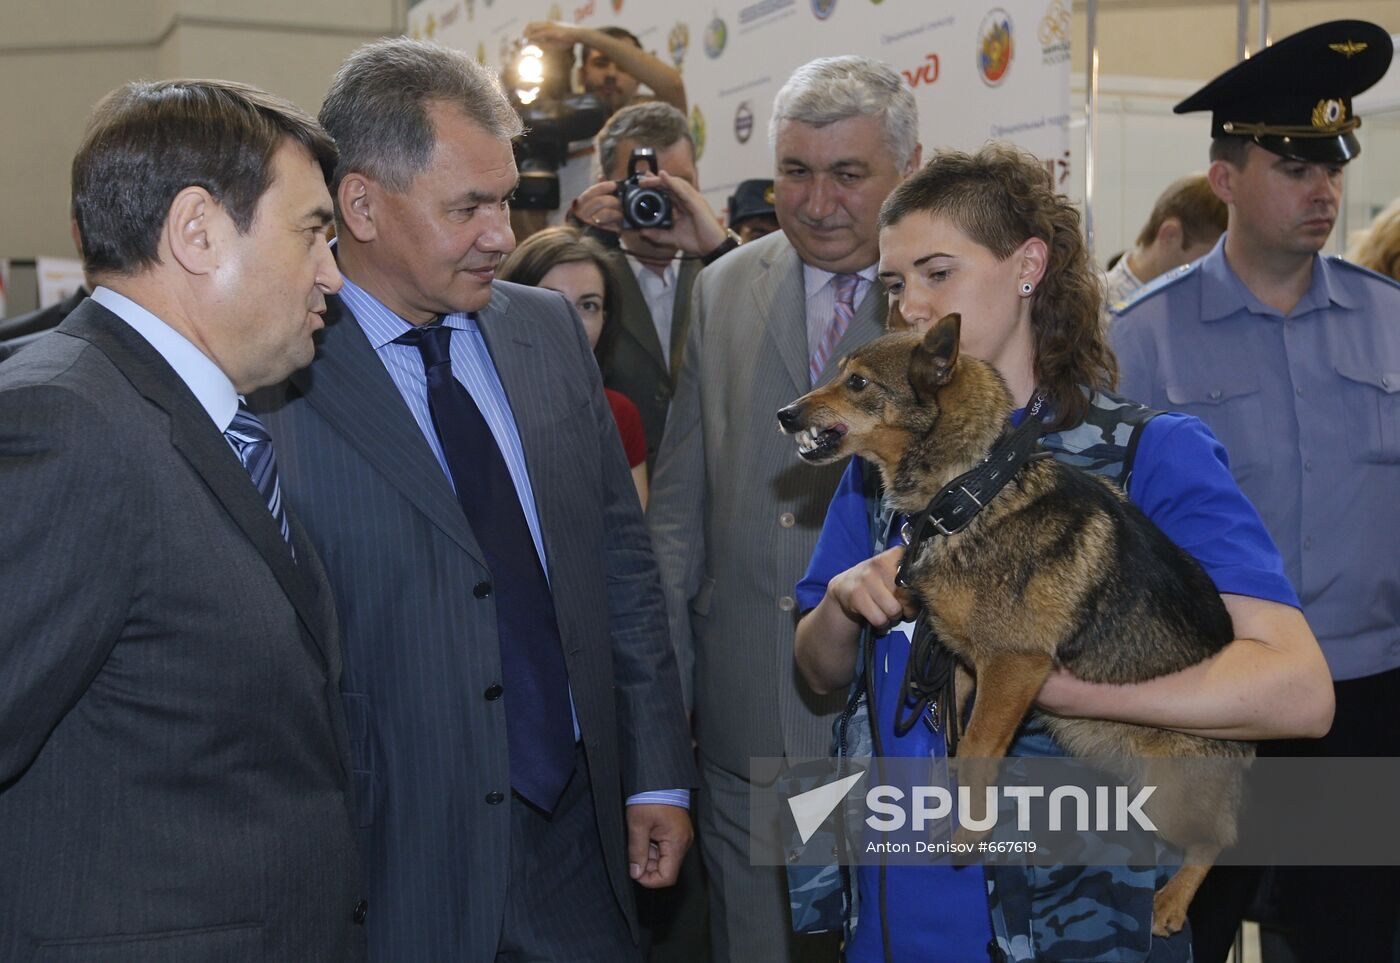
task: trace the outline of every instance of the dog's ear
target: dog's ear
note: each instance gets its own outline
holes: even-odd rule
[[[921,403],[926,403],[938,389],[949,381],[959,353],[960,314],[954,313],[943,317],[930,328],[922,340],[914,349],[909,362],[908,378],[917,400]]]

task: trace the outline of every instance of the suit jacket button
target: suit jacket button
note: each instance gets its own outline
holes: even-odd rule
[[[790,512],[782,512],[779,517],[779,523],[782,528],[790,528],[794,526],[795,522],[795,515]]]
[[[487,597],[491,594],[492,587],[490,582],[484,580],[476,583],[473,588],[473,595],[478,599],[483,599]]]
[[[353,921],[356,925],[363,925],[367,915],[368,904],[366,900],[361,899],[355,903],[352,911]]]
[[[491,791],[486,795],[485,800],[489,805],[497,805],[504,801],[505,797],[503,793],[499,791]]]
[[[793,597],[789,596],[783,596],[778,599],[777,605],[783,612],[791,612],[795,607],[795,601]]]
[[[503,693],[503,687],[498,683],[494,683],[485,690],[484,696],[487,701],[494,701],[499,699]]]

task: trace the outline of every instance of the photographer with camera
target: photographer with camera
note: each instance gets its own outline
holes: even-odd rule
[[[606,386],[627,395],[640,410],[647,440],[649,470],[659,447],[687,333],[691,284],[701,267],[738,246],[738,237],[726,230],[700,193],[693,144],[685,116],[671,105],[651,102],[628,106],[614,114],[595,138],[600,168],[599,180],[576,198],[570,215],[610,246],[607,262],[611,279],[620,292],[620,304],[609,323],[617,327],[600,359]]]
[[[524,36],[526,40],[546,48],[581,48],[578,63],[578,79],[582,91],[597,96],[612,113],[635,102],[640,85],[644,84],[652,90],[656,100],[669,104],[684,112],[687,107],[685,89],[680,72],[642,49],[639,39],[624,28],[613,26],[596,29],[554,21],[536,21],[525,25]]]

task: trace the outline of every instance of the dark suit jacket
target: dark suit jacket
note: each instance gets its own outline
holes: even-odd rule
[[[0,551],[0,959],[10,961],[356,960],[363,956],[363,932],[351,919],[359,896],[344,721],[334,684],[341,668],[329,591],[314,552],[298,526],[295,565],[271,515],[236,456],[188,388],[146,340],[95,302],[87,301],[59,329],[0,367],[0,487],[6,504]]]
[[[501,929],[510,837],[510,784],[503,700],[486,694],[502,678],[494,597],[473,592],[492,576],[446,476],[361,327],[338,298],[331,298],[317,361],[293,377],[287,395],[256,400],[277,442],[286,492],[326,562],[343,628],[346,659],[343,690],[350,723],[362,842],[372,909],[368,925],[372,957],[385,961],[492,961]],[[688,736],[655,566],[625,458],[582,327],[562,296],[499,281],[478,321],[513,410],[537,503],[570,684],[585,747],[609,878],[630,918],[632,893],[625,860],[624,797],[643,790],[689,787],[694,783]]]
[[[671,400],[681,369],[689,324],[692,285],[700,269],[699,261],[683,259],[677,269],[668,365],[647,303],[626,255],[615,247],[608,251],[606,263],[621,302],[600,346],[599,359],[605,386],[622,393],[634,402],[641,415],[647,443],[648,471],[652,469],[661,443]]]
[[[0,320],[0,342],[46,331],[57,327],[89,294],[85,287],[80,287],[64,301],[31,312]]]

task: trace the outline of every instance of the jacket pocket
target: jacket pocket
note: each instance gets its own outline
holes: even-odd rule
[[[708,576],[702,576],[699,588],[690,603],[690,609],[693,615],[702,618],[708,617],[710,613],[715,585],[715,579]]]
[[[1166,393],[1171,409],[1195,416],[1207,425],[1226,449],[1232,473],[1238,482],[1260,471],[1268,462],[1266,448],[1272,442],[1263,427],[1266,423],[1258,379],[1247,376],[1233,378],[1205,378],[1189,384],[1166,385]]]
[[[1400,463],[1400,372],[1383,371],[1380,366],[1346,362],[1336,364],[1336,371],[1342,380],[1341,391],[1347,424],[1339,427],[1348,438],[1352,454],[1360,461],[1384,463]]]
[[[377,756],[377,739],[372,722],[372,711],[368,695],[342,692],[341,697],[344,704],[352,766],[356,823],[361,828],[372,825],[379,805],[382,789]]]
[[[35,963],[182,963],[197,959],[203,963],[245,963],[263,958],[262,925],[255,923],[242,923],[163,932],[92,938],[47,940],[39,943],[34,956]]]

